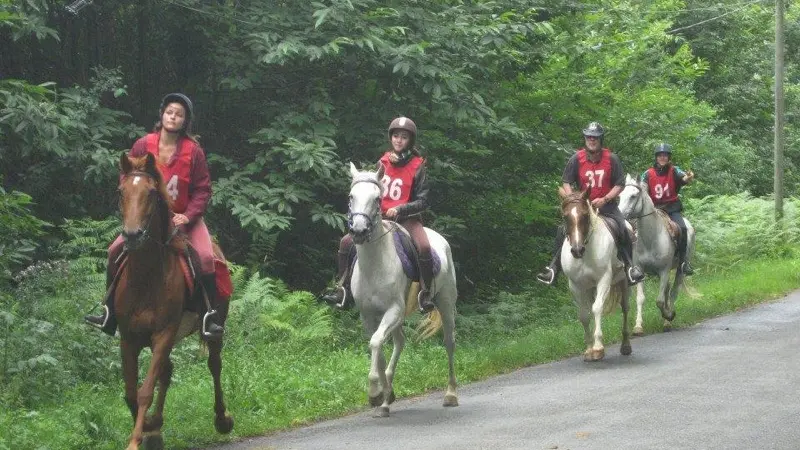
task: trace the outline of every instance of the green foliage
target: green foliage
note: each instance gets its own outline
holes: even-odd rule
[[[32,204],[31,197],[23,193],[14,191],[8,194],[0,185],[0,224],[2,228],[0,235],[0,288],[4,285],[3,281],[11,278],[12,274],[25,263],[30,261],[31,255],[37,247],[37,238],[44,234],[44,230],[49,224],[33,216],[30,211]]]

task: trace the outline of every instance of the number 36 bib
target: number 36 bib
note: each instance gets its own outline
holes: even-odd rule
[[[384,214],[388,209],[401,205],[406,204],[410,201],[414,177],[419,167],[425,160],[418,156],[413,156],[409,162],[403,166],[394,166],[389,161],[389,151],[379,160],[385,166],[385,172],[381,182],[383,187],[382,192],[381,210]]]

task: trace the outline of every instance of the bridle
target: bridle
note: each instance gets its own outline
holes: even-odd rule
[[[138,236],[134,237],[122,230],[121,234],[125,241],[124,246],[126,250],[130,248],[132,243],[134,248],[137,248],[151,238],[151,228],[153,219],[158,209],[165,206],[161,197],[156,190],[155,194],[156,198],[156,204],[149,214],[143,231]],[[132,176],[146,177],[154,181],[155,177],[149,173],[144,171],[133,171],[123,175],[123,181]],[[160,246],[167,246],[179,231],[179,227],[173,227],[173,230],[163,243],[157,242]]]
[[[367,242],[372,241],[371,237],[375,226],[376,221],[374,219],[375,215],[371,216],[362,212],[354,212],[349,208],[347,216],[348,230],[351,230],[353,225],[353,218],[361,216],[367,221]],[[357,183],[370,183],[378,187],[381,192],[383,191],[383,187],[379,181],[373,177],[364,177],[352,181],[351,186],[351,190]],[[394,229],[394,227],[389,227],[389,229],[375,240],[379,240]]]
[[[630,186],[636,188],[639,194],[636,206],[636,211],[643,211],[644,207],[644,199],[642,196],[642,187],[635,183],[633,184],[626,184],[626,187]],[[655,213],[655,207],[654,210],[648,213],[629,218],[628,220],[632,221],[651,215]]]

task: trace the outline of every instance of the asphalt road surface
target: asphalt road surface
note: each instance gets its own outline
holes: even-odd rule
[[[778,301],[707,321],[690,328],[633,339],[633,356],[621,357],[618,344],[607,346],[605,360],[588,364],[578,357],[533,367],[460,387],[458,408],[442,408],[442,392],[393,403],[389,419],[373,418],[371,410],[289,431],[216,447],[227,450],[258,449],[573,449],[800,449],[800,290]],[[396,381],[402,384],[402,372]]]

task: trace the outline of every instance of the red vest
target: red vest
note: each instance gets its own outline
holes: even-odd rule
[[[613,187],[612,184],[612,176],[611,153],[609,149],[601,149],[601,156],[598,162],[595,163],[588,160],[588,155],[586,149],[581,149],[577,152],[578,164],[579,189],[582,191],[591,187],[590,196],[590,200],[592,200],[603,197],[609,193]]]
[[[655,205],[670,203],[677,201],[678,199],[674,174],[675,174],[674,168],[671,164],[663,175],[659,175],[655,168],[651,167],[648,171],[648,178],[649,194]]]
[[[392,165],[389,161],[390,152],[386,152],[380,160],[385,168],[385,172],[381,181],[383,186],[382,194],[381,209],[384,214],[389,209],[400,205],[407,204],[410,200],[413,184],[414,177],[418,169],[425,160],[418,156],[413,156],[409,162],[403,166],[398,166]]]
[[[195,143],[189,139],[183,137],[178,140],[178,147],[175,155],[170,163],[165,165],[157,162],[157,166],[166,184],[166,190],[172,202],[172,211],[181,214],[185,212],[189,201],[189,187],[191,180],[192,159]],[[159,150],[158,148],[160,133],[151,133],[146,136],[146,151],[154,155],[158,161]]]

